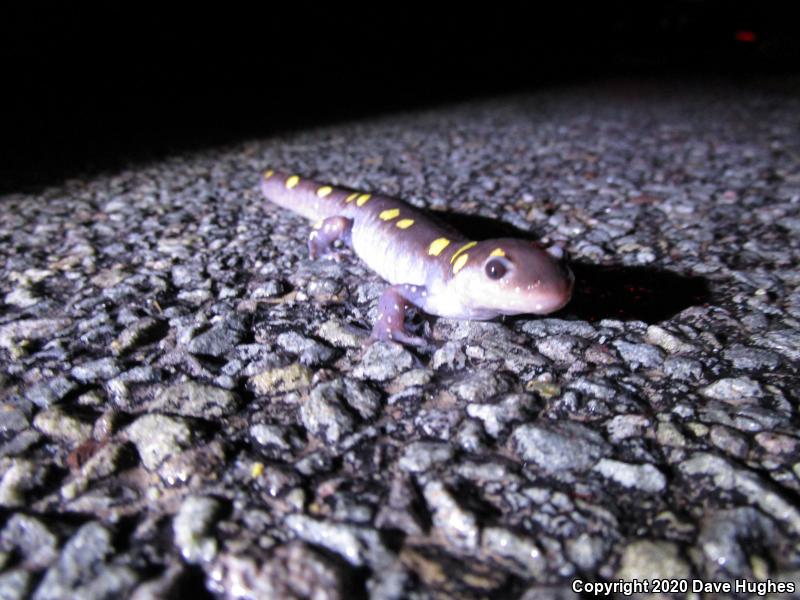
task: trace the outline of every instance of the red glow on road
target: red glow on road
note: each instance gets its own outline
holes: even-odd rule
[[[735,35],[735,39],[740,42],[751,43],[756,41],[756,35],[753,31],[745,30],[738,30]]]

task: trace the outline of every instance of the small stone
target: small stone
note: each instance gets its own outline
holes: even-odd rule
[[[157,469],[167,458],[179,454],[190,444],[192,436],[191,430],[185,420],[178,418],[155,414],[151,414],[138,417],[126,430],[129,437],[136,447],[144,466],[149,470]]]
[[[762,540],[768,540],[777,547],[785,542],[783,532],[778,531],[773,521],[752,507],[740,507],[714,513],[704,521],[701,532],[697,537],[697,545],[702,552],[707,564],[707,571],[714,575],[737,574],[750,574],[752,564],[754,571],[759,568],[759,564],[753,565],[751,561],[753,557],[748,545],[757,544]]]
[[[800,361],[800,331],[793,329],[783,329],[767,332],[763,337],[759,337],[760,343],[781,353],[792,361]]]
[[[249,382],[255,393],[261,395],[267,395],[291,391],[309,386],[311,382],[312,372],[309,368],[298,363],[294,363],[289,366],[271,369],[269,369],[249,378]]]
[[[762,432],[755,435],[755,441],[770,454],[775,455],[779,455],[792,456],[796,454],[798,447],[800,443],[797,438],[781,434],[769,432]]]
[[[679,336],[656,325],[650,325],[647,330],[646,334],[644,338],[646,342],[660,347],[670,354],[688,353],[697,350],[695,346],[684,341]]]
[[[325,345],[312,339],[303,336],[296,332],[287,332],[279,335],[276,342],[287,352],[298,355],[299,361],[303,364],[311,366],[320,365],[330,362],[336,356],[336,352],[332,349]]]
[[[49,568],[33,596],[33,600],[60,600],[64,598],[106,598],[127,597],[130,591],[139,579],[131,568],[106,563],[114,551],[110,532],[97,522],[89,522],[81,527],[70,539],[65,546],[57,562]]]
[[[270,279],[259,283],[251,289],[251,296],[256,299],[274,298],[283,294],[287,289],[285,283],[279,280]]]
[[[615,577],[626,581],[661,580],[674,580],[687,579],[691,574],[691,568],[680,555],[678,546],[672,542],[644,540],[638,540],[628,544],[623,550],[618,569]]]
[[[526,383],[525,387],[526,391],[534,392],[543,399],[549,400],[561,394],[561,388],[558,384],[548,381],[533,380]]]
[[[353,371],[354,376],[360,379],[370,379],[378,381],[386,381],[395,377],[413,367],[415,363],[415,357],[399,344],[391,342],[376,342],[365,351],[360,362]]]
[[[613,344],[624,361],[634,370],[640,367],[649,368],[654,368],[661,365],[664,359],[663,354],[658,348],[648,344],[642,344],[630,343],[623,340],[615,340]]]
[[[695,381],[700,380],[703,376],[703,366],[698,360],[677,356],[669,357],[664,361],[663,370],[666,375],[674,379],[685,381]]]
[[[45,467],[37,465],[34,461],[19,459],[0,459],[0,506],[11,507],[25,506],[27,493],[39,486],[44,481]]]
[[[291,446],[286,442],[284,430],[280,426],[260,423],[250,426],[250,434],[257,443],[263,446],[273,446],[281,450],[290,450]]]
[[[10,292],[5,295],[4,299],[5,303],[23,308],[29,308],[37,304],[41,299],[40,297],[36,296],[30,288],[24,286],[20,286],[15,288]]]
[[[5,600],[24,600],[30,597],[30,592],[34,577],[32,573],[21,568],[15,568],[4,571],[0,576],[0,599]]]
[[[563,335],[553,335],[537,342],[536,346],[538,351],[546,357],[558,363],[566,364],[574,362],[579,359],[580,354],[588,343],[584,340],[572,335],[561,334]]]
[[[121,355],[127,353],[136,348],[157,341],[165,336],[170,326],[166,321],[152,317],[145,317],[127,326],[111,344],[111,350],[117,355]]]
[[[0,347],[6,349],[14,358],[18,358],[25,353],[25,347],[31,342],[55,338],[60,333],[69,327],[71,321],[67,319],[26,319],[14,321],[0,326]]]
[[[427,369],[418,368],[420,369],[413,369],[402,374],[397,377],[394,382],[401,391],[411,387],[426,385],[433,379],[433,372]]]
[[[407,445],[398,463],[399,468],[410,473],[421,473],[429,470],[437,465],[449,461],[453,454],[453,451],[449,444],[436,442],[415,442]]]
[[[731,429],[720,425],[714,425],[710,428],[709,439],[713,444],[734,458],[743,459],[747,457],[749,449],[747,438]]]
[[[737,378],[729,378],[721,379],[711,384],[700,389],[700,393],[706,397],[727,402],[734,405],[748,404],[761,397],[763,393],[759,383],[747,377],[741,377]]]
[[[116,376],[120,373],[120,369],[115,358],[107,357],[88,362],[73,368],[70,373],[75,379],[83,383],[90,383],[107,380]]]
[[[238,405],[238,397],[233,392],[212,386],[201,384],[191,381],[176,384],[160,390],[151,406],[151,410],[156,410],[160,412],[210,419],[218,418],[234,413]]]
[[[221,357],[229,354],[241,340],[243,335],[241,328],[235,323],[223,322],[214,325],[209,329],[190,340],[187,347],[188,351],[193,354],[217,357]]]
[[[585,571],[589,571],[595,568],[602,559],[607,555],[609,543],[598,537],[592,536],[586,533],[582,533],[576,538],[567,540],[565,544],[568,557],[576,566]]]
[[[571,320],[566,320],[551,318],[541,318],[531,321],[527,321],[522,324],[521,329],[525,332],[536,337],[550,337],[564,334],[586,339],[593,339],[597,334],[596,328],[587,321]]]
[[[373,565],[379,568],[384,568],[393,562],[393,557],[384,546],[378,533],[373,529],[360,526],[338,523],[332,523],[318,520],[299,514],[288,515],[285,522],[287,527],[299,537],[312,544],[324,547],[339,555],[350,564],[356,566]]]
[[[452,386],[452,391],[459,397],[468,402],[475,402],[491,398],[510,389],[509,381],[504,377],[492,371],[478,371],[470,374],[465,378]]]
[[[637,465],[604,458],[593,467],[593,471],[600,473],[604,477],[614,481],[624,487],[636,489],[648,493],[656,493],[662,491],[666,486],[666,477],[654,466],[649,464]]]
[[[330,319],[322,324],[317,332],[320,337],[336,347],[343,348],[359,348],[368,336],[367,332],[350,327],[343,323],[334,319]]]
[[[320,438],[329,444],[335,444],[344,436],[351,432],[355,425],[354,420],[342,406],[342,396],[344,385],[340,382],[321,383],[312,389],[308,397],[300,407],[300,417],[304,426],[312,436]]]
[[[71,380],[64,376],[57,376],[50,379],[35,384],[28,389],[25,394],[26,398],[41,408],[47,408],[52,405],[63,401],[66,397],[77,389],[77,385]]]
[[[33,517],[18,512],[9,518],[0,534],[0,552],[7,553],[16,553],[23,558],[25,567],[32,570],[38,570],[48,567],[58,556],[58,539],[41,521]]]
[[[773,370],[779,367],[781,363],[780,355],[772,351],[756,348],[752,348],[737,344],[725,349],[723,355],[725,359],[731,361],[735,369],[746,370],[761,372],[768,370]]]
[[[629,438],[642,437],[651,424],[651,420],[642,415],[627,414],[625,415],[618,415],[609,420],[606,424],[606,428],[610,437],[613,441],[618,442]]]
[[[600,434],[582,425],[572,422],[551,424],[527,424],[517,427],[512,434],[513,445],[517,453],[523,460],[532,462],[545,472],[554,473],[565,470],[585,471],[591,468],[600,458],[610,453],[610,448]]]
[[[29,424],[29,420],[26,414],[20,407],[10,403],[0,405],[0,434],[6,435],[21,431],[27,428]],[[0,382],[0,387],[5,382]]]
[[[659,422],[656,431],[656,439],[659,445],[663,446],[681,448],[687,446],[687,441],[685,437],[677,428],[673,423],[667,422]]]
[[[52,439],[76,445],[91,436],[92,432],[92,425],[83,422],[69,415],[57,408],[51,408],[39,412],[33,420],[33,426],[43,434]]]
[[[697,475],[710,477],[714,486],[723,490],[733,490],[739,493],[750,503],[758,507],[766,514],[785,524],[797,536],[800,532],[800,512],[793,503],[774,490],[771,483],[764,482],[756,473],[745,469],[735,467],[729,462],[723,458],[713,454],[700,452],[695,454],[678,465],[680,471],[686,477]]]
[[[479,529],[474,515],[459,506],[452,495],[440,481],[431,481],[424,486],[423,494],[432,514],[433,525],[439,531],[446,542],[458,551],[473,552],[477,549],[479,540]]]
[[[436,370],[444,369],[453,370],[462,369],[466,363],[467,358],[463,349],[463,344],[457,341],[448,341],[434,352],[431,363],[431,367]]]
[[[547,562],[545,556],[532,539],[526,538],[499,527],[488,527],[483,530],[481,538],[481,550],[487,556],[503,564],[509,560],[513,562],[512,570],[516,571],[521,577],[531,577],[537,579],[544,577],[547,571]]]
[[[213,529],[216,514],[220,511],[220,503],[211,498],[199,496],[189,496],[183,502],[178,512],[173,519],[173,531],[176,546],[180,549],[182,557],[189,563],[209,563],[215,557],[217,550],[217,543],[214,537],[208,533]]]
[[[511,394],[504,397],[498,402],[494,404],[484,404],[472,403],[467,406],[466,410],[468,415],[483,422],[483,426],[487,434],[495,438],[501,437],[509,424],[519,420],[523,420],[530,415],[539,405],[535,397],[530,394]]]

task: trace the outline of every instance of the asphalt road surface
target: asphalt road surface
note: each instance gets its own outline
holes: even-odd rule
[[[763,81],[746,85],[628,82],[562,88],[374,118],[209,149],[83,176],[2,198],[0,220],[0,589],[2,598],[220,597],[409,598],[571,598],[588,582],[664,580],[687,588],[712,581],[800,585],[800,471],[797,364],[800,358],[800,102],[797,81]],[[259,174],[270,166],[350,187],[394,195],[486,235],[494,229],[564,243],[574,263],[578,286],[572,304],[549,318],[523,317],[488,323],[422,319],[433,346],[416,352],[391,343],[365,344],[383,283],[353,255],[312,262],[307,257],[308,223],[261,200]]]

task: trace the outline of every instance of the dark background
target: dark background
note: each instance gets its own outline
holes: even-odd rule
[[[206,8],[197,3],[180,9],[134,4],[114,8],[37,5],[0,9],[0,60],[3,66],[0,173],[0,191],[27,189],[74,175],[176,151],[352,117],[500,93],[622,78],[708,81],[721,78],[755,86],[765,78],[797,72],[800,31],[787,3],[683,1],[667,2],[517,2],[483,2],[479,4],[379,3],[360,8],[298,2],[256,8],[229,2]]]

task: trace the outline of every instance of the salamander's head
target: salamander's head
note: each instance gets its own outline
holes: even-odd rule
[[[566,262],[566,253],[558,246],[545,248],[536,243],[514,238],[504,238],[479,242],[455,255],[452,264],[454,275],[448,287],[477,314],[484,313],[488,317],[498,314],[546,314],[554,312],[566,305],[572,296],[574,277]]]

